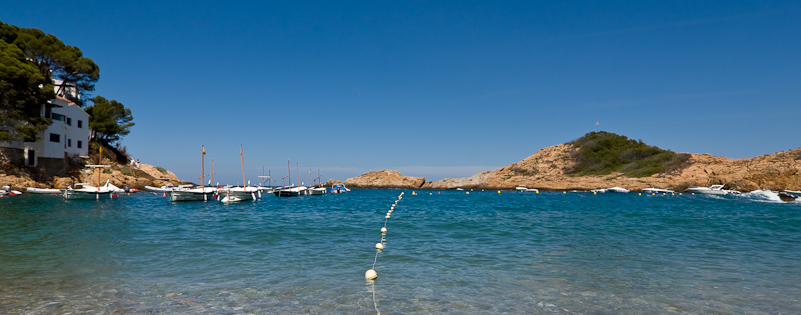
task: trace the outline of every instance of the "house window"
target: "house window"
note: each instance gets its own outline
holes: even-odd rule
[[[82,120],[77,120],[77,126],[78,128],[82,128]]]
[[[71,147],[71,139],[67,139],[67,146],[70,147]]]
[[[60,134],[50,133],[50,141],[53,142],[60,142]]]
[[[71,118],[67,117],[66,120],[67,125],[70,125],[71,127]]]
[[[82,148],[82,142],[83,141],[79,140],[77,142],[77,148],[80,148],[78,149]]]

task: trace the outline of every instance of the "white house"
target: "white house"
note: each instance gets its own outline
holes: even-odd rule
[[[36,142],[24,142],[25,165],[36,166],[38,158],[47,158],[60,159],[77,156],[88,156],[88,144],[90,133],[88,124],[90,116],[79,106],[63,97],[59,96],[49,101],[47,105],[42,106],[42,115],[51,118],[53,122],[48,128],[38,134]]]
[[[7,159],[15,155],[17,161],[24,159],[24,165],[37,167],[41,164],[40,158],[61,160],[77,156],[87,156],[90,136],[89,123],[89,115],[79,106],[64,97],[65,93],[77,94],[74,89],[65,88],[56,98],[50,100],[41,106],[41,116],[52,118],[52,123],[46,130],[38,132],[36,142],[10,141],[0,141],[0,149],[9,149],[20,153],[8,154],[12,151],[3,151],[4,155]],[[56,81],[57,86],[61,83]]]

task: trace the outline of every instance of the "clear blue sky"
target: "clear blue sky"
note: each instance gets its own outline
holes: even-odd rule
[[[345,179],[373,170],[392,169],[431,180],[465,176],[517,162],[542,148],[576,139],[597,127],[675,151],[744,158],[800,147],[801,126],[801,1],[563,1],[427,1],[252,1],[159,1],[10,1],[1,5],[0,18],[4,23],[43,30],[80,49],[100,66],[100,79],[93,94],[117,100],[131,108],[136,125],[122,141],[136,159],[174,171],[182,179],[195,181],[200,174],[200,149],[203,144],[215,165],[216,179],[223,183],[241,182],[240,144],[244,144],[246,176],[255,183],[265,166],[280,183],[290,159],[293,173],[298,162],[304,179],[321,169],[323,179]]]

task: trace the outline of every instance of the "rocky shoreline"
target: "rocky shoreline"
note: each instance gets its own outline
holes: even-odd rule
[[[426,181],[424,177],[402,176],[398,171],[386,170],[371,172],[348,179],[343,184],[353,188],[377,188],[432,189],[439,190],[460,188],[471,189],[509,190],[521,185],[542,190],[588,190],[618,186],[636,191],[646,188],[653,187],[684,191],[687,187],[721,184],[726,185],[726,189],[749,191],[760,189],[779,190],[801,190],[801,148],[764,155],[748,159],[732,159],[705,154],[690,154],[690,158],[680,168],[669,173],[661,173],[646,177],[628,177],[620,173],[596,176],[573,176],[566,174],[565,170],[569,169],[576,163],[571,157],[576,148],[568,144],[559,144],[538,151],[522,161],[494,170],[487,171],[463,178],[447,178],[436,182]]]
[[[426,181],[425,177],[404,176],[396,170],[384,170],[369,172],[342,182],[334,180],[324,184],[329,187],[336,183],[343,183],[350,188],[428,189],[432,190],[465,189],[510,190],[520,185],[543,190],[588,190],[613,187],[621,187],[637,192],[643,188],[654,187],[682,191],[689,187],[722,184],[728,189],[751,191],[759,189],[779,190],[801,190],[801,148],[769,154],[747,159],[732,159],[705,154],[691,154],[688,160],[679,168],[668,173],[660,173],[646,177],[628,177],[619,172],[606,175],[572,176],[565,172],[577,163],[573,159],[576,148],[569,144],[560,144],[539,150],[534,154],[520,161],[495,170],[484,171],[465,178],[446,178],[436,182]],[[46,188],[61,188],[76,183],[97,183],[100,171],[99,182],[104,183],[108,180],[116,186],[142,189],[146,186],[154,186],[187,184],[170,171],[142,163],[139,168],[129,165],[118,164],[104,157],[102,162],[112,167],[100,170],[84,169],[72,171],[68,176],[54,176],[45,181],[37,181],[25,172],[0,172],[0,183],[24,191],[27,187]]]
[[[121,165],[112,163],[110,168],[103,168],[95,170],[87,168],[73,173],[69,176],[55,176],[46,181],[36,181],[28,174],[21,172],[17,172],[13,174],[0,174],[0,183],[11,186],[11,187],[24,192],[28,187],[39,188],[64,188],[69,185],[80,183],[102,184],[109,180],[111,184],[120,187],[143,190],[145,186],[153,186],[158,187],[169,184],[177,185],[188,183],[177,178],[175,174],[167,170],[147,164],[140,164],[139,168],[132,166]]]

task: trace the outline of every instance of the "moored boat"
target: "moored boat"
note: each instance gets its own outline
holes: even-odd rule
[[[6,196],[6,195],[10,196],[14,196],[22,194],[22,192],[20,191],[14,190],[9,186],[2,186],[4,187],[0,188],[0,196]]]
[[[725,185],[713,185],[708,187],[692,187],[687,189],[687,192],[714,195],[740,194],[741,192],[734,190],[727,190],[723,189]]]
[[[214,196],[217,190],[216,188],[212,187],[198,187],[194,188],[190,188],[180,189],[173,190],[169,192],[170,201],[206,201],[214,199]]]
[[[308,188],[304,186],[289,186],[287,187],[282,187],[276,188],[273,192],[275,196],[282,197],[295,197],[303,195],[305,195]]]
[[[91,185],[87,183],[79,183],[74,185],[82,187],[76,189],[71,187],[69,187],[63,191],[63,197],[69,200],[86,199],[90,200],[91,199],[99,200],[100,199],[109,199],[117,197],[117,193],[113,191],[110,187],[110,182],[107,180],[106,184],[102,186],[96,187]]]
[[[612,188],[608,188],[604,191],[608,192],[613,193],[626,193],[630,192],[629,190],[624,188],[618,187],[610,187]]]
[[[327,189],[323,187],[313,187],[307,189],[306,192],[307,195],[324,195],[327,193]]]
[[[332,185],[332,187],[330,190],[331,193],[339,193],[350,192],[350,188],[349,190],[344,184],[334,184],[336,185]]]
[[[652,187],[653,188],[646,188],[642,189],[641,193],[652,194],[666,194],[670,193],[671,194],[675,192],[672,190],[656,188]]]
[[[25,190],[29,193],[40,194],[59,194],[63,191],[60,189],[58,189],[40,188],[29,187]]]
[[[179,186],[171,185],[164,185],[160,187],[146,186],[143,187],[148,191],[152,192],[156,192],[167,193],[177,189],[186,188],[192,187],[192,185],[177,185]]]
[[[789,196],[796,198],[801,198],[801,191],[788,190],[784,190],[781,192]]]
[[[516,191],[523,192],[539,192],[538,189],[534,188],[527,188],[526,185],[520,185],[516,187]]]
[[[244,187],[231,187],[218,190],[218,197],[220,201],[225,203],[242,201],[255,200],[261,197],[261,191],[257,187],[251,186]]]

